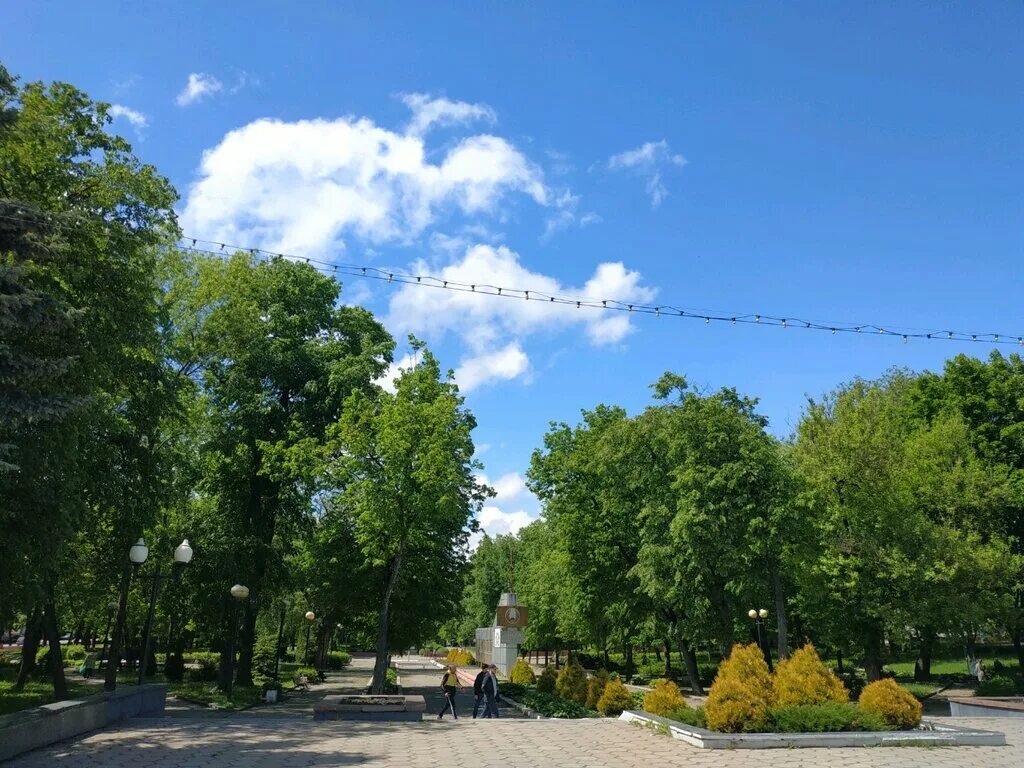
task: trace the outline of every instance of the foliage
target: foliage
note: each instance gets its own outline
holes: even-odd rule
[[[643,710],[658,715],[667,716],[672,712],[688,708],[688,705],[677,685],[672,681],[663,679],[654,682],[652,689],[643,695]]]
[[[700,728],[707,728],[705,712],[704,707],[695,708],[685,707],[666,713],[664,716],[671,720]]]
[[[511,668],[509,674],[509,682],[516,684],[526,686],[534,685],[536,681],[536,676],[530,664],[523,658],[518,658]]]
[[[333,671],[341,670],[348,666],[351,662],[351,657],[349,653],[345,651],[332,651],[327,654],[326,659],[327,663],[326,668]]]
[[[475,659],[472,653],[468,649],[454,648],[449,650],[446,656],[446,663],[461,666],[468,666],[475,663]]]
[[[879,731],[888,730],[892,728],[881,715],[848,702],[839,702],[834,700],[815,704],[803,704],[775,707],[769,710],[768,719],[768,731],[783,733],[812,733],[850,731]]]
[[[816,704],[828,702],[844,703],[849,701],[849,695],[843,684],[836,676],[821,660],[812,644],[807,643],[804,647],[793,653],[790,657],[779,662],[773,677],[774,704],[778,707],[785,707]]]
[[[556,689],[559,675],[551,665],[545,667],[537,681],[537,690],[543,693],[554,693]]]
[[[590,709],[598,709],[597,704],[604,692],[606,686],[609,681],[609,676],[607,671],[603,669],[598,669],[589,679],[587,685],[587,697],[585,702],[585,706]]]
[[[772,704],[772,680],[761,650],[754,644],[734,646],[730,655],[723,663],[711,688],[704,708],[708,727],[714,730],[729,732],[756,732],[764,729],[769,708]]]
[[[586,673],[580,665],[574,662],[564,666],[558,676],[554,691],[563,698],[571,700],[585,706],[587,701],[588,691],[588,683]]]
[[[186,671],[184,659],[180,654],[171,654],[167,656],[164,665],[164,674],[168,681],[172,683],[179,683],[184,680]]]
[[[1015,679],[1007,676],[994,675],[977,684],[976,695],[981,696],[991,696],[998,697],[1013,696],[1022,691],[1022,686],[1019,679]]]
[[[537,690],[527,692],[519,701],[525,706],[547,717],[571,719],[594,717],[598,713],[588,709],[577,701],[566,699],[558,695]]]
[[[881,717],[891,726],[898,729],[911,729],[919,726],[922,716],[922,705],[912,694],[898,686],[892,679],[885,678],[867,685],[859,697],[858,704],[863,711],[874,713]]]
[[[606,716],[614,717],[619,715],[623,711],[633,706],[634,702],[633,696],[621,681],[617,679],[609,679],[597,703],[597,709]]]

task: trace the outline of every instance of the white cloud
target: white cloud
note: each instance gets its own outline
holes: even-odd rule
[[[481,510],[477,518],[482,531],[492,536],[517,532],[536,520],[537,516],[532,516],[524,510],[506,511],[495,505],[485,505]]]
[[[395,333],[411,332],[425,336],[440,336],[450,332],[460,335],[478,355],[488,354],[511,338],[518,340],[527,335],[582,325],[592,343],[597,345],[618,343],[632,330],[629,314],[609,310],[581,309],[544,300],[504,299],[471,292],[422,290],[414,285],[403,285],[391,296],[388,323]],[[529,270],[520,263],[518,255],[505,246],[476,245],[469,248],[461,259],[438,270],[423,262],[412,265],[413,272],[430,274],[452,282],[528,290],[546,294],[639,303],[651,301],[655,290],[643,285],[640,273],[626,268],[621,262],[607,262],[598,265],[593,274],[581,287],[564,286],[554,277]]]
[[[186,85],[176,98],[177,105],[184,107],[210,96],[223,90],[223,84],[214,76],[202,73],[190,73]]]
[[[645,188],[651,200],[652,207],[658,207],[668,194],[668,190],[663,180],[664,169],[684,166],[687,161],[682,155],[673,153],[665,139],[655,142],[647,142],[638,148],[613,155],[608,161],[607,166],[609,170],[618,171],[624,170],[634,172],[646,179]]]
[[[373,243],[410,241],[434,223],[443,214],[456,211],[469,216],[501,214],[509,193],[521,193],[545,208],[559,205],[545,185],[542,171],[506,139],[485,134],[466,137],[447,149],[438,162],[429,162],[423,137],[381,128],[368,118],[347,118],[288,121],[261,119],[229,132],[218,145],[203,153],[198,180],[191,187],[181,219],[186,234],[222,242],[243,242],[272,250],[307,255],[342,246],[350,234]]]
[[[148,120],[144,114],[126,106],[118,104],[111,104],[108,110],[109,116],[115,120],[122,118],[126,120],[138,131],[148,127]]]
[[[483,120],[492,123],[496,121],[496,115],[490,107],[484,104],[476,104],[460,101],[453,101],[446,98],[433,98],[427,94],[417,93],[401,94],[401,100],[412,111],[412,117],[406,129],[407,133],[414,135],[424,135],[434,124],[439,126],[461,124],[479,120]]]
[[[513,341],[501,349],[479,355],[463,360],[455,372],[455,380],[461,392],[465,393],[491,382],[514,379],[527,372],[530,362],[517,341]]]
[[[496,493],[494,499],[495,503],[506,503],[520,497],[527,489],[523,477],[517,472],[510,472],[496,479],[492,485]]]
[[[417,358],[415,354],[411,353],[390,364],[388,368],[381,377],[375,380],[375,383],[383,389],[388,392],[394,393],[396,390],[394,382],[403,372],[412,368],[417,364]]]

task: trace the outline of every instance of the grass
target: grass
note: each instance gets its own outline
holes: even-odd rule
[[[932,660],[931,667],[932,676],[945,677],[969,677],[966,660],[962,658],[937,658]],[[912,678],[914,673],[915,660],[907,660],[888,663],[884,667],[898,678]],[[1018,669],[1018,663],[1016,658],[1008,655],[1003,656],[983,657],[983,662],[991,676],[993,664],[998,660],[1011,672]]]
[[[14,680],[0,680],[0,715],[4,715],[54,702],[57,700],[53,693],[52,684],[48,681],[29,681],[20,693],[13,691]],[[78,699],[101,692],[102,686],[68,680],[68,699]]]
[[[214,683],[194,683],[184,682],[171,685],[170,693],[181,699],[214,706],[220,709],[230,710],[247,708],[260,702],[263,698],[263,692],[261,688],[251,687],[235,686],[230,697],[218,689]]]
[[[907,690],[919,699],[925,699],[935,694],[943,687],[941,684],[931,683],[899,682],[900,686]]]

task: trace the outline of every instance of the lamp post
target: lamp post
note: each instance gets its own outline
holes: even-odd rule
[[[304,656],[304,663],[308,665],[310,663],[309,658],[309,641],[310,631],[313,623],[316,619],[316,615],[312,610],[305,612],[305,619],[308,621],[305,641]]]
[[[756,628],[757,640],[759,648],[761,649],[770,670],[772,669],[772,660],[766,644],[762,637],[762,631],[765,626],[765,620],[768,616],[768,610],[764,608],[758,610],[751,608],[747,614],[749,619],[752,620]]]
[[[235,584],[230,588],[229,593],[231,597],[235,600],[235,605],[232,614],[232,624],[233,624],[228,656],[228,673],[226,681],[226,695],[230,697],[233,690],[234,666],[235,646],[236,648],[239,621],[238,616],[238,606],[248,598],[250,591],[248,587],[240,584]]]
[[[141,686],[144,682],[152,636],[152,627],[156,604],[162,583],[165,579],[170,578],[176,581],[180,578],[181,571],[191,560],[194,552],[186,538],[173,551],[173,565],[171,573],[166,575],[161,575],[162,563],[158,563],[155,572],[152,576],[152,583],[151,596],[143,638],[142,656],[140,660],[138,683]],[[139,543],[132,547],[132,551],[141,545],[145,551],[138,563],[133,556],[132,561],[138,567],[147,559],[148,550],[140,537]]]

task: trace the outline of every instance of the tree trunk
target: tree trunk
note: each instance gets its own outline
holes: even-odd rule
[[[232,598],[225,594],[222,598],[223,619],[225,632],[221,642],[219,661],[218,687],[224,692],[231,688],[235,652],[234,641],[235,626],[238,618],[235,610],[236,606],[231,605]]]
[[[34,608],[26,621],[26,628],[21,657],[21,663],[17,679],[14,687],[14,691],[21,691],[36,667],[36,658],[42,634],[42,618],[38,608]]]
[[[636,672],[634,661],[634,650],[631,643],[627,643],[625,647],[625,674],[629,677],[633,676]]]
[[[64,674],[63,658],[54,600],[51,596],[45,606],[43,618],[43,630],[49,645],[49,663],[55,697],[59,701],[67,698],[67,686]]]
[[[672,673],[671,658],[671,640],[667,638],[664,639],[665,655],[665,677],[670,678]]]
[[[786,601],[781,574],[781,567],[776,563],[772,575],[777,627],[777,639],[779,659],[785,659],[789,656],[788,635],[788,627],[786,607]]]
[[[1013,628],[1012,635],[1012,639],[1020,668],[1024,669],[1024,639],[1022,639],[1022,631],[1019,625]]]
[[[876,625],[870,628],[866,637],[864,647],[865,656],[864,661],[864,665],[868,683],[881,679],[882,673],[882,631],[881,627]]]
[[[386,681],[388,653],[388,639],[391,598],[398,579],[402,561],[404,547],[400,547],[392,562],[386,587],[382,598],[375,652],[375,661],[371,687],[371,693],[380,695],[384,693]]]
[[[118,672],[123,649],[128,593],[132,574],[131,566],[126,565],[122,572],[119,589],[119,597],[114,626],[107,655],[107,665],[104,678],[104,689],[108,691],[115,690]]]
[[[610,661],[609,652],[606,644],[603,650],[604,667],[607,671],[610,666]]]
[[[838,674],[843,674],[844,672],[843,654],[841,649],[837,649],[836,652],[837,666],[837,670]]]
[[[914,680],[917,682],[923,682],[931,680],[931,663],[935,634],[933,630],[926,628],[921,633],[919,652],[914,671]]]
[[[706,695],[701,684],[695,651],[686,641],[683,637],[679,641],[680,647],[680,653],[684,660],[687,676],[689,680],[691,690],[694,695],[701,696]]]
[[[245,603],[241,629],[239,634],[238,665],[235,681],[236,685],[248,687],[253,686],[252,666],[256,632],[257,615],[258,611],[256,599],[252,597]]]

